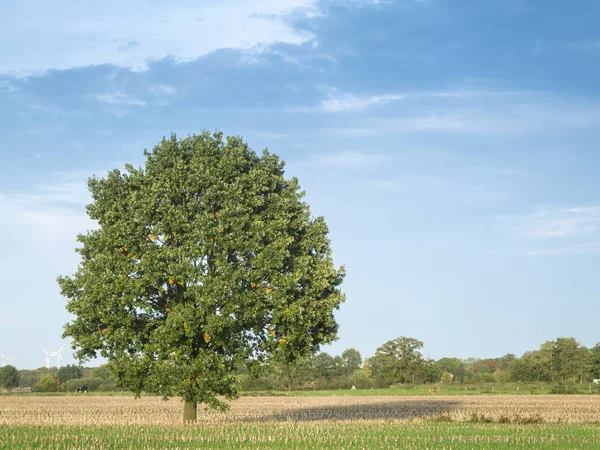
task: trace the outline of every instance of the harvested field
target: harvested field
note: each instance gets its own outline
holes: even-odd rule
[[[545,449],[600,448],[600,396],[514,396],[350,397],[246,397],[232,403],[232,409],[226,413],[200,410],[198,424],[182,425],[182,402],[177,399],[166,401],[156,398],[83,396],[14,396],[0,397],[0,449],[48,448],[59,449],[199,449],[403,449],[457,450],[490,449]]]
[[[600,423],[600,396],[518,396],[482,395],[478,396],[384,397],[245,397],[231,403],[231,408],[227,413],[199,410],[198,423],[206,425],[213,423],[249,422],[382,421],[417,421],[445,420],[454,422],[553,423]],[[10,396],[0,398],[0,425],[66,425],[70,426],[89,425],[107,425],[174,426],[181,423],[182,404],[179,399],[164,400],[151,397],[136,399],[131,397],[71,396],[43,397]]]

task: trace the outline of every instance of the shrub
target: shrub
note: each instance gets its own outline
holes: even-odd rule
[[[9,365],[0,368],[0,388],[11,389],[19,386],[19,372],[14,366]]]
[[[576,394],[577,392],[577,388],[575,384],[573,383],[563,383],[562,382],[554,384],[550,392],[552,394]]]
[[[56,377],[52,375],[43,375],[36,384],[32,387],[32,391],[37,392],[55,392],[59,391],[61,385],[60,380]]]

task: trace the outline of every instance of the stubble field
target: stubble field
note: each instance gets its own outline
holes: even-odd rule
[[[241,449],[308,448],[365,449],[382,448],[431,449],[562,448],[600,448],[600,397],[593,396],[491,395],[471,396],[389,397],[245,397],[233,403],[227,413],[199,410],[198,424],[184,426],[181,421],[182,403],[177,398],[166,401],[156,398],[81,396],[46,397],[8,396],[0,397],[0,448],[234,448]]]

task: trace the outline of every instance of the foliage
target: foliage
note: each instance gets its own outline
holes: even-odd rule
[[[445,385],[449,385],[452,384],[453,380],[453,376],[452,374],[448,372],[444,372],[441,377],[441,383]]]
[[[57,372],[57,376],[61,382],[61,383],[65,383],[67,381],[82,378],[83,374],[82,366],[72,365],[67,365],[60,368]]]
[[[369,365],[374,377],[383,380],[388,384],[409,382],[414,384],[420,367],[423,362],[422,354],[418,350],[423,347],[423,343],[413,338],[399,337],[399,338],[389,341],[378,348],[374,356],[369,359]]]
[[[573,383],[568,383],[560,382],[553,385],[551,391],[552,394],[577,394],[578,390],[577,391],[577,386]]]
[[[50,375],[43,375],[35,384],[32,388],[32,391],[37,392],[58,392],[60,388],[60,380],[56,376]]]
[[[362,364],[362,358],[360,352],[355,349],[351,348],[343,351],[341,355],[341,364],[342,362],[341,375],[344,376],[348,376],[359,370]]]
[[[67,308],[76,318],[65,326],[64,336],[72,338],[77,357],[84,360],[99,355],[107,358],[119,383],[134,391],[170,396],[181,395],[187,402],[204,402],[214,407],[225,407],[217,395],[230,399],[238,395],[235,373],[245,365],[265,368],[269,359],[292,362],[336,338],[337,326],[333,314],[344,298],[339,289],[345,272],[334,268],[324,218],[312,218],[296,178],[284,179],[284,163],[266,151],[259,157],[238,137],[223,139],[222,133],[198,135],[179,140],[174,135],[146,153],[145,167],[137,169],[127,164],[125,174],[115,169],[105,178],[92,178],[88,184],[93,199],[87,214],[100,225],[98,229],[79,236],[81,261],[78,271],[71,277],[59,277],[61,292],[68,299]]]
[[[7,365],[0,368],[0,388],[11,389],[19,386],[20,376],[19,372],[17,368],[11,365]]]

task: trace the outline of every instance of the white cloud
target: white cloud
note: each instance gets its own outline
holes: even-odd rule
[[[211,4],[189,0],[178,0],[170,2],[155,2],[150,6],[143,0],[133,0],[125,3],[113,0],[98,3],[67,0],[59,5],[39,0],[6,3],[0,19],[0,74],[24,75],[37,74],[51,69],[64,70],[72,68],[108,64],[135,70],[144,70],[149,62],[171,57],[180,62],[192,60],[216,50],[225,48],[244,49],[276,43],[300,44],[312,38],[312,34],[294,29],[282,18],[295,11],[315,11],[314,0],[263,0],[257,3],[240,0],[225,0]]]
[[[340,153],[330,154],[312,155],[311,160],[312,164],[324,167],[334,167],[357,168],[371,167],[376,166],[382,163],[384,159],[381,155],[355,152],[338,152]]]
[[[339,126],[329,126],[324,130],[329,134],[338,134],[348,136],[370,136],[384,134],[431,132],[443,132],[481,134],[524,134],[546,133],[558,130],[573,130],[596,129],[600,126],[600,104],[579,99],[557,98],[527,92],[459,91],[444,92],[418,92],[365,97],[357,97],[349,95],[325,99],[318,107],[307,110],[327,112],[358,111],[374,104],[382,104],[402,99],[401,105],[390,104],[386,107],[384,115],[373,113],[367,116],[363,113],[347,116]]]
[[[281,133],[265,131],[260,131],[256,133],[257,136],[262,137],[268,139],[283,139],[288,137],[288,133]]]
[[[91,199],[87,189],[87,178],[79,174],[56,174],[50,183],[44,184],[29,192],[10,193],[6,192],[0,194],[0,214],[4,219],[0,227],[3,235],[18,235],[21,240],[30,244],[34,244],[37,249],[59,251],[70,255],[75,245],[76,235],[96,226],[86,215],[85,206]]]
[[[526,216],[523,221],[522,230],[522,236],[530,238],[546,239],[555,238],[576,238],[597,235],[600,231],[600,206],[585,206],[583,207],[555,208],[539,208],[534,212]]]
[[[387,190],[394,189],[397,185],[398,184],[394,181],[385,179],[376,179],[374,180],[370,180],[371,184],[375,187],[380,188]]]
[[[324,112],[332,113],[361,110],[373,105],[389,103],[390,102],[403,99],[404,97],[400,95],[390,94],[379,95],[360,97],[350,94],[343,94],[338,96],[330,94],[328,98],[322,101],[318,109]]]
[[[142,106],[147,105],[145,101],[134,97],[124,92],[120,91],[112,91],[95,95],[97,100],[111,105],[123,105],[138,106]]]
[[[401,100],[406,100],[407,102],[403,104],[411,105],[415,102],[442,100],[479,100],[490,97],[504,98],[517,97],[528,97],[533,95],[532,93],[523,91],[501,91],[479,90],[431,91],[420,91],[389,93],[383,93],[368,95],[355,95],[351,93],[341,93],[334,89],[328,93],[326,98],[321,101],[317,106],[299,108],[292,111],[301,112],[315,112],[336,113],[354,111],[360,111],[376,105],[383,105]]]
[[[523,255],[533,257],[553,256],[574,255],[581,255],[600,254],[600,242],[590,242],[592,243],[580,244],[575,244],[568,246],[553,248],[531,249],[525,251]]]
[[[157,84],[159,85],[151,86],[147,89],[150,93],[156,96],[174,95],[177,91],[175,87],[171,85],[165,84]]]

